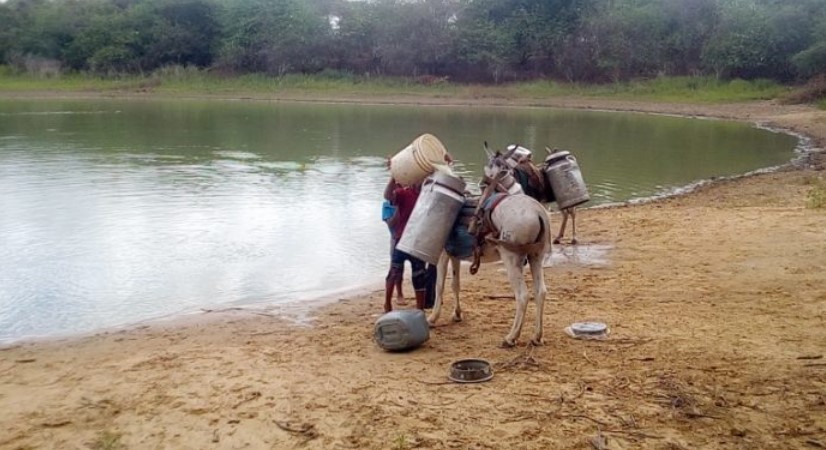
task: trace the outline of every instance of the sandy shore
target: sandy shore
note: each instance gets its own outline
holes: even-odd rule
[[[514,306],[501,265],[484,266],[477,276],[463,275],[464,323],[449,323],[449,310],[424,346],[410,353],[388,354],[371,341],[373,325],[382,308],[378,292],[337,302],[320,310],[311,326],[296,325],[277,317],[240,311],[206,314],[196,320],[168,322],[75,339],[22,344],[0,351],[0,448],[322,448],[526,448],[686,449],[705,448],[826,448],[826,209],[805,209],[806,196],[817,178],[824,179],[822,156],[817,154],[786,170],[703,186],[688,195],[635,206],[586,210],[579,215],[580,246],[556,245],[558,263],[545,270],[549,288],[544,347],[526,347],[527,334],[514,350],[497,347],[513,319]],[[729,118],[773,125],[810,136],[814,147],[826,145],[826,112],[803,106],[781,106],[770,102],[709,106],[558,99],[532,104]],[[460,385],[446,382],[449,362],[462,357],[482,357],[494,363],[496,376],[488,383]],[[561,330],[573,321],[596,319],[611,325],[611,338],[603,342],[569,339]],[[607,248],[607,264],[581,264],[581,255]],[[534,320],[532,304],[526,320]]]

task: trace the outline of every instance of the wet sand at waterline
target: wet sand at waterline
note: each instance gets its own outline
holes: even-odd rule
[[[373,324],[381,311],[382,295],[378,292],[347,298],[320,309],[309,327],[257,312],[229,311],[72,339],[20,344],[0,351],[0,448],[574,448],[818,448],[826,445],[826,210],[804,207],[814,179],[823,178],[822,159],[817,155],[781,171],[706,185],[687,195],[639,205],[585,210],[578,215],[580,248],[609,248],[606,265],[582,265],[565,261],[544,269],[549,290],[545,316],[545,346],[526,347],[535,311],[530,304],[520,345],[510,350],[497,347],[513,320],[514,303],[501,264],[484,266],[475,277],[463,272],[463,323],[449,322],[452,299],[428,342],[412,353],[383,353],[372,341]],[[815,148],[826,144],[826,112],[764,103],[715,106],[598,103],[587,100],[571,106],[727,117],[768,123],[812,136]],[[449,362],[468,356],[492,361],[496,376],[487,383],[458,385],[447,381]],[[580,320],[601,320],[612,328],[607,341],[582,341],[569,338],[562,328]],[[556,250],[569,255],[576,249],[564,244]],[[552,226],[558,226],[559,214],[552,214]]]

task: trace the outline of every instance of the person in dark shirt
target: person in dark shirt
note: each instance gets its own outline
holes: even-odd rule
[[[394,247],[391,258],[391,266],[386,278],[385,299],[384,309],[386,313],[392,311],[392,296],[394,288],[403,278],[405,260],[409,261],[412,269],[412,280],[415,292],[417,309],[424,309],[426,292],[426,269],[423,261]],[[390,230],[394,240],[397,244],[401,238],[419,195],[421,184],[404,187],[399,186],[391,176],[384,191],[384,198],[396,207],[396,214]]]

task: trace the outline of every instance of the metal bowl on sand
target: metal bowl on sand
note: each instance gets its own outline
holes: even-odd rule
[[[452,362],[450,368],[450,373],[448,377],[450,380],[459,383],[475,383],[487,381],[493,378],[493,370],[491,366],[487,361],[480,359],[463,359]]]

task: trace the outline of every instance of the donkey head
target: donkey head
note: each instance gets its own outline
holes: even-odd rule
[[[488,184],[496,191],[511,194],[523,193],[523,187],[516,180],[514,176],[514,170],[521,162],[530,161],[530,151],[516,144],[512,144],[507,146],[504,152],[497,151],[493,153],[485,142],[485,151],[489,159],[483,169],[483,178],[479,185],[484,189]]]
[[[511,169],[507,164],[504,158],[505,156],[499,151],[493,152],[488,145],[487,141],[484,141],[484,150],[488,158],[486,163],[483,168],[483,174],[482,179],[479,184],[482,191],[474,214],[474,219],[469,227],[470,234],[474,234],[481,225],[482,218],[480,212],[485,201],[494,193],[498,190],[502,190],[499,183],[510,174]]]
[[[488,158],[488,159],[483,169],[483,183],[487,184],[501,179],[511,172],[512,168],[507,164],[507,160],[511,155],[516,146],[509,146],[505,153],[499,151],[493,152],[489,147],[486,141],[484,143],[484,149]]]

